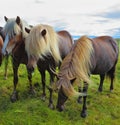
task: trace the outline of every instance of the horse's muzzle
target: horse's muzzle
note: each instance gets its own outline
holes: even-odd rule
[[[30,73],[33,73],[34,71],[34,67],[27,67],[27,71]]]
[[[58,104],[56,107],[59,112],[61,112],[65,109],[64,105],[59,106]]]

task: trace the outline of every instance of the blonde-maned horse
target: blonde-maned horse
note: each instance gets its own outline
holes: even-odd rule
[[[71,45],[72,44],[68,42],[64,42],[68,40],[69,42],[70,36],[66,35],[67,34],[57,33],[50,25],[40,24],[35,26],[31,29],[30,33],[26,39],[25,46],[26,51],[28,55],[29,60],[28,62],[28,66],[30,69],[33,65],[34,67],[36,63],[39,58],[43,58],[43,56],[47,56],[47,55],[51,54],[56,62],[58,62],[62,60],[61,57],[60,51],[61,51],[59,47],[61,46],[59,45],[60,43],[62,47],[63,48],[61,49],[66,48],[66,50],[64,49],[64,53],[68,53],[69,51],[69,49]],[[30,61],[31,59],[33,63],[34,61],[34,64],[31,64]],[[62,44],[61,43],[61,41],[63,41]],[[63,47],[64,46],[66,47]]]
[[[113,38],[109,36],[105,36],[97,37],[93,39],[89,39],[88,37],[84,36],[79,39],[78,39],[76,43],[73,47],[71,51],[65,58],[63,61],[58,74],[58,80],[56,84],[56,88],[57,87],[59,91],[58,96],[57,107],[59,111],[62,111],[64,108],[64,104],[69,96],[78,95],[83,95],[83,108],[81,113],[81,117],[86,117],[87,113],[86,98],[87,96],[82,93],[77,93],[73,87],[74,82],[75,84],[76,82],[78,86],[81,86],[81,82],[84,81],[83,92],[87,93],[88,85],[90,82],[90,77],[89,79],[90,74],[99,74],[101,78],[100,84],[99,87],[99,91],[101,91],[105,75],[109,76],[110,80],[111,78],[110,90],[113,90],[113,81],[115,76],[115,72],[116,64],[118,60],[118,47],[117,43]]]
[[[26,37],[28,33],[25,30],[25,26],[28,26],[30,28],[27,23],[20,19],[20,17],[16,16],[18,17],[10,19],[6,17],[5,18],[6,23],[4,27],[3,26],[3,31],[5,35],[5,40],[3,46],[2,51],[5,56],[5,54],[10,55],[8,54],[12,55],[13,77],[13,82],[14,86],[13,88],[13,92],[11,96],[11,101],[14,102],[18,100],[18,93],[16,89],[17,88],[18,80],[18,69],[20,64],[24,64],[27,65],[28,60],[27,53],[25,51],[25,46],[24,42],[25,38]],[[28,77],[30,88],[30,93],[34,94],[34,92],[32,84],[32,74],[28,72]]]

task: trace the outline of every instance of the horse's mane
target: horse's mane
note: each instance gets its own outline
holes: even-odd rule
[[[27,22],[23,20],[19,20],[22,21],[20,23],[21,27],[17,25],[16,20],[16,18],[12,18],[8,19],[8,20],[3,28],[4,32],[4,33],[8,33],[8,34],[10,38],[14,37],[15,34],[18,35],[22,32],[23,37],[25,38],[27,36],[27,32],[25,31],[25,27],[29,27],[30,26],[26,23]],[[21,28],[22,28],[22,29],[21,30]]]
[[[25,46],[26,50],[28,54],[28,56],[30,55],[36,57],[38,60],[38,58],[42,58],[42,55],[46,56],[47,54],[51,53],[51,54],[57,62],[60,60],[61,60],[59,49],[59,42],[58,44],[59,39],[58,41],[59,38],[57,34],[51,26],[42,24],[40,24],[35,26],[31,29],[31,30],[29,34],[26,39]],[[41,32],[44,30],[46,30],[46,34],[43,36]]]
[[[58,76],[61,80],[62,79],[69,81],[73,79],[75,79],[89,83],[90,83],[90,79],[89,78],[91,63],[90,59],[91,55],[93,52],[93,47],[90,39],[85,36],[84,36],[79,39],[78,39],[76,43],[69,54],[67,55],[63,61],[59,71]],[[58,87],[59,89],[61,85],[64,90],[65,88],[64,92],[68,94],[66,95],[70,95],[70,91],[71,91],[72,92],[71,90],[74,90],[72,89],[70,90],[70,89],[72,86],[70,82],[65,82],[60,84],[60,83],[59,81]],[[67,89],[66,87],[67,85]]]
[[[5,36],[3,32],[3,27],[0,27],[0,35],[2,38],[4,42]]]

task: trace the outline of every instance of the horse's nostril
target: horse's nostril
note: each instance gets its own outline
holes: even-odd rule
[[[30,73],[34,72],[34,68],[32,67],[27,67],[28,72]]]
[[[56,107],[59,112],[62,112],[64,109],[64,105],[59,106],[57,105]]]
[[[9,55],[7,49],[5,52],[6,57],[7,56]]]

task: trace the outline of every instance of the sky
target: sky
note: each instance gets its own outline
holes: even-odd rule
[[[18,16],[22,19],[26,20],[28,24],[33,25],[33,26],[39,24],[46,24],[50,25],[57,31],[62,30],[66,30],[70,32],[70,33],[74,38],[75,39],[80,36],[85,35],[92,37],[96,36],[107,35],[117,38],[120,38],[120,0],[18,0],[3,0],[0,5],[1,5],[0,10],[0,26],[4,26],[5,25],[4,16],[6,16],[9,18],[16,18],[16,16]]]

